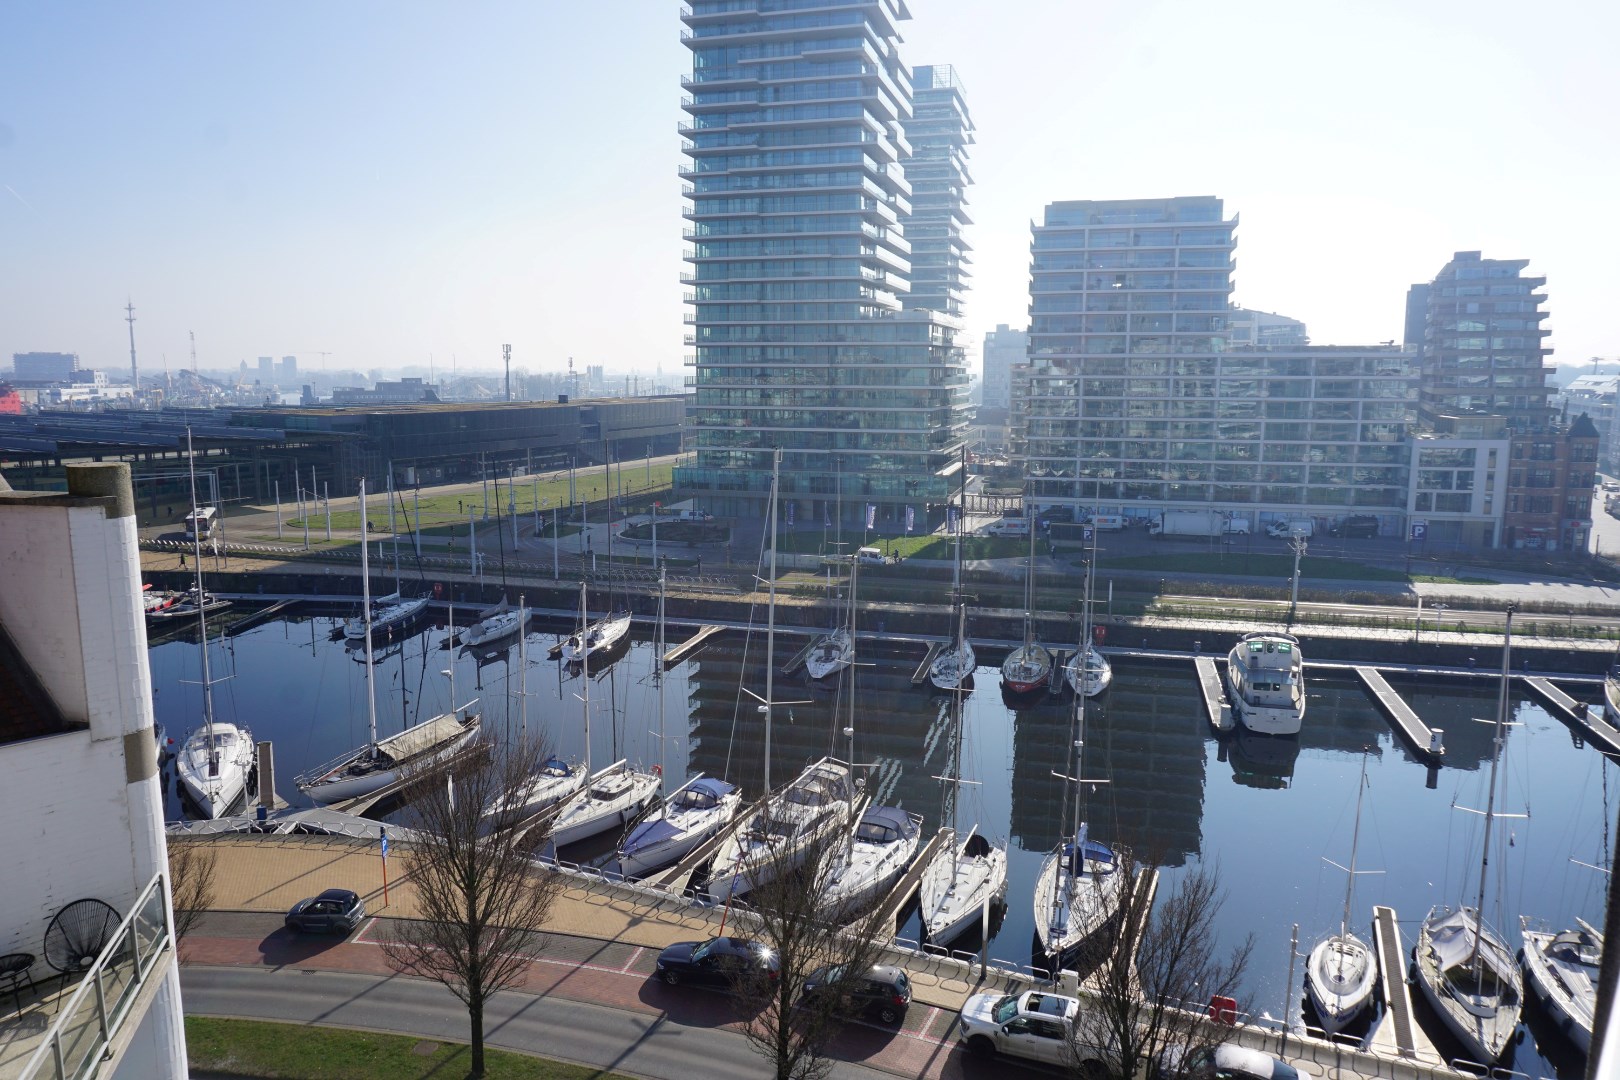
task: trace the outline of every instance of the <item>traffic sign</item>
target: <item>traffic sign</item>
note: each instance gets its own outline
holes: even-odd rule
[[[1410,526],[1410,539],[1414,541],[1426,541],[1427,521],[1413,521]]]

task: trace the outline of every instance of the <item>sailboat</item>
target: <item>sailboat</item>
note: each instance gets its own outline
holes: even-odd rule
[[[1484,824],[1478,895],[1475,907],[1435,905],[1421,924],[1414,953],[1417,982],[1429,1004],[1477,1065],[1489,1066],[1502,1055],[1518,1026],[1523,998],[1522,977],[1513,955],[1501,938],[1484,923],[1482,913],[1485,899],[1499,764],[1508,714],[1513,610],[1510,606],[1506,617],[1502,668]]]
[[[1085,694],[1074,695],[1074,735],[1067,763],[1076,770],[1072,776],[1054,771],[1053,775],[1065,782],[1064,801],[1074,812],[1069,836],[1044,858],[1034,890],[1033,909],[1037,937],[1043,954],[1059,960],[1083,951],[1115,922],[1128,884],[1121,873],[1119,854],[1105,844],[1090,839],[1082,813],[1082,785],[1108,782],[1085,778],[1082,774],[1085,727]]]
[[[1031,527],[1029,553],[1026,568],[1026,587],[1023,643],[1009,654],[1002,666],[1002,683],[1004,690],[1011,694],[1026,694],[1045,686],[1050,680],[1053,661],[1052,653],[1034,638],[1034,620],[1035,542],[1036,530]],[[1026,494],[1026,505],[1032,519],[1034,510]]]
[[[394,548],[395,592],[368,602],[362,614],[346,620],[343,629],[345,638],[358,641],[380,633],[392,633],[403,628],[417,618],[426,608],[429,602],[428,597],[408,598],[403,596],[400,580],[398,538],[396,534]],[[362,558],[365,564],[365,547],[368,530],[367,509],[362,485],[360,499]]]
[[[461,633],[458,640],[463,646],[474,647],[491,643],[517,633],[526,626],[528,619],[526,610],[512,608],[504,597],[499,604],[480,613],[480,618]]]
[[[892,886],[916,855],[921,835],[922,817],[896,806],[870,806],[851,831],[826,884],[821,901],[822,910],[837,920],[846,921],[867,908]],[[854,746],[856,686],[856,669],[851,665],[845,679],[849,709],[846,729],[851,763],[855,760]],[[852,563],[850,586],[850,635],[854,636],[856,581],[859,567]]]
[[[538,773],[515,791],[497,800],[486,810],[485,815],[506,822],[519,821],[574,796],[584,784],[586,772],[584,765],[568,762],[552,754],[542,764]],[[527,635],[518,638],[520,711],[519,742],[527,741]],[[526,623],[528,614],[521,595],[518,611],[520,623]]]
[[[591,717],[589,699],[590,678],[589,663],[590,649],[580,655],[585,751],[585,771],[588,777],[583,790],[573,796],[562,806],[552,826],[552,842],[558,847],[594,836],[632,821],[654,800],[663,784],[658,774],[633,768],[625,759],[620,759],[598,772],[591,773]],[[587,615],[588,585],[582,580],[580,598],[581,624]]]
[[[953,582],[953,597],[957,610],[957,625],[954,641],[934,659],[929,670],[930,681],[936,688],[948,691],[963,687],[970,682],[977,665],[975,652],[966,635],[966,600],[963,590],[962,540],[966,519],[965,490],[967,479],[965,446],[962,453],[961,506],[955,517],[955,558]]]
[[[828,756],[809,765],[780,792],[771,792],[770,783],[774,661],[777,503],[781,450],[773,453],[773,478],[769,502],[767,530],[770,538],[765,697],[759,700],[764,722],[764,790],[769,793],[743,827],[732,832],[719,846],[712,862],[707,891],[712,900],[725,901],[800,867],[811,846],[848,827],[853,812],[854,798],[850,765]]]
[[[1081,632],[1077,647],[1064,669],[1065,679],[1074,695],[1088,698],[1098,696],[1111,685],[1113,675],[1110,663],[1092,642],[1092,584],[1095,576],[1097,548],[1096,544],[1097,530],[1093,528],[1092,556],[1086,574]]]
[[[214,713],[206,616],[209,605],[200,602],[193,608],[198,621],[204,713],[204,724],[189,735],[176,755],[176,772],[181,791],[206,819],[223,816],[239,801],[245,801],[249,779],[256,762],[256,745],[249,729],[216,720]],[[195,597],[208,597],[204,591],[200,531],[194,531]],[[197,506],[194,462],[191,466],[191,501]],[[188,428],[187,437],[188,462],[191,458],[191,436]]]
[[[1372,872],[1356,870],[1362,801],[1366,785],[1366,758],[1363,754],[1349,867],[1338,867],[1348,874],[1345,899],[1339,932],[1318,942],[1309,953],[1306,969],[1306,989],[1325,1031],[1333,1035],[1346,1027],[1370,1005],[1377,983],[1378,973],[1372,948],[1349,930],[1354,881],[1357,874]]]
[[[717,778],[706,777],[699,773],[681,786],[631,830],[620,845],[617,854],[621,874],[635,876],[676,862],[731,823],[740,807],[741,795],[737,787]],[[663,664],[661,658],[665,652],[665,619],[666,574],[660,569],[659,607],[655,636],[654,683],[658,697],[658,718],[661,760],[664,738]],[[658,772],[660,776],[668,774],[661,761]]]
[[[928,941],[937,946],[946,946],[985,918],[990,906],[1003,900],[1007,885],[1007,854],[1005,848],[993,845],[975,826],[958,841],[945,844],[924,872],[919,884],[919,905],[922,924]],[[945,815],[954,839],[957,835],[958,788],[962,783],[961,757],[963,724],[962,691],[951,694],[950,708],[953,712],[950,775],[944,778],[948,811]]]
[[[1561,1032],[1584,1053],[1590,1055],[1597,1000],[1597,988],[1605,936],[1584,920],[1576,918],[1577,929],[1558,932],[1536,926],[1528,917],[1521,917],[1522,948],[1519,957],[1530,991]]]
[[[363,609],[367,709],[369,741],[364,745],[295,779],[298,787],[313,801],[323,804],[366,795],[392,784],[408,771],[427,768],[454,755],[476,736],[481,726],[479,716],[455,705],[453,674],[451,685],[451,711],[385,738],[378,739],[375,699],[375,664],[368,661],[372,654],[371,613],[367,524],[365,514],[361,516],[361,534]],[[365,506],[365,481],[360,479],[359,494],[361,507]]]

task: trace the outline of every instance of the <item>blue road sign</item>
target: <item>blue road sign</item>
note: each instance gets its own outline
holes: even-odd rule
[[[1422,541],[1426,540],[1427,526],[1427,522],[1421,521],[1413,521],[1410,527],[1410,538],[1414,541]]]

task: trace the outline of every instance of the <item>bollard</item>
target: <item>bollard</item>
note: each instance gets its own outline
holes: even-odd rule
[[[1444,754],[1443,736],[1444,732],[1444,728],[1433,728],[1431,731],[1431,737],[1429,747],[1429,753],[1433,756],[1438,757]]]

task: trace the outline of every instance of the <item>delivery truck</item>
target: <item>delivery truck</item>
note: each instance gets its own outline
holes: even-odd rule
[[[1161,514],[1149,524],[1149,535],[1160,538],[1172,537],[1205,538],[1233,534],[1248,534],[1249,525],[1246,519],[1232,517],[1224,512],[1206,511],[1169,511]]]

